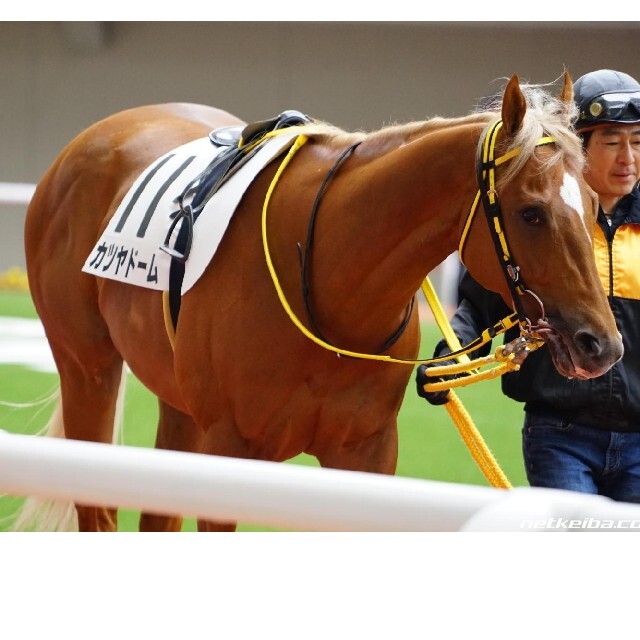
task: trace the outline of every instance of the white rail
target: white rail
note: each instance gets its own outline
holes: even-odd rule
[[[363,473],[304,467],[298,465],[233,459],[213,456],[10,434],[0,431],[0,492],[16,495],[35,495],[41,497],[218,520],[244,522],[300,531],[510,531],[595,529],[598,523],[613,522],[608,528],[628,530],[640,528],[640,506],[614,502],[606,498],[552,490],[524,488],[505,490]]]
[[[36,187],[36,185],[28,183],[12,183],[0,182],[0,204],[11,205],[26,205],[30,202]]]
[[[9,434],[0,430],[0,492],[17,495],[27,495],[210,519],[230,520],[296,530],[329,531],[524,531],[552,530],[565,531],[599,529],[640,530],[640,506],[614,502],[605,498],[568,492],[519,487],[508,491],[489,488],[420,480],[218,457]],[[35,190],[33,183],[0,183],[0,204],[28,204]]]

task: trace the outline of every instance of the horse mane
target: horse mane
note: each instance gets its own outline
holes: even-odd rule
[[[327,122],[316,120],[308,128],[309,134],[324,142],[331,143],[338,147],[366,139],[369,152],[377,155],[435,131],[450,127],[477,122],[489,122],[493,119],[490,114],[480,113],[475,113],[466,116],[450,118],[435,116],[427,120],[410,122],[401,124],[395,123],[370,132],[362,131],[349,132]]]
[[[540,171],[546,171],[560,161],[567,161],[578,169],[582,168],[584,161],[582,142],[572,128],[578,114],[578,108],[572,100],[568,103],[551,94],[548,88],[553,85],[537,85],[525,83],[520,85],[527,104],[527,109],[521,128],[503,153],[519,147],[520,153],[503,166],[498,175],[498,186],[504,185],[516,175],[533,155],[538,140],[546,135],[555,138],[555,144],[547,147],[556,151],[547,156],[540,167]],[[501,117],[502,92],[482,100],[479,108],[466,116],[447,118],[435,116],[427,120],[411,122],[404,124],[392,124],[370,133],[360,132],[351,133],[324,122],[315,123],[316,133],[338,145],[346,145],[366,138],[366,148],[373,154],[379,154],[433,132],[446,128],[480,123],[488,126]]]

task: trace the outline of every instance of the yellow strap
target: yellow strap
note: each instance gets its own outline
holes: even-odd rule
[[[463,249],[466,243],[467,236],[469,232],[470,228],[475,216],[475,212],[477,208],[481,196],[481,192],[482,191],[478,190],[471,206],[470,212],[466,220],[459,242],[458,248],[459,258],[462,264],[464,264],[463,259]]]
[[[448,380],[429,382],[424,385],[424,390],[428,392],[435,392],[462,386],[468,386],[488,379],[492,379],[519,368],[517,365],[511,366],[507,363],[500,363],[499,365],[484,371],[480,371],[465,376]],[[440,375],[452,375],[455,371],[449,370],[448,372]]]
[[[502,249],[503,253],[503,258],[505,261],[509,259],[510,256],[504,233],[500,225],[498,218],[493,219],[494,224],[494,228],[499,239],[500,245]]]
[[[169,291],[163,291],[162,301],[163,307],[163,316],[165,327],[166,332],[172,348],[172,350],[175,350],[175,332],[170,310],[170,304]]]
[[[462,348],[448,321],[448,320],[429,277],[426,277],[421,286],[424,295],[430,307],[435,320],[449,347],[453,351],[457,351]],[[471,359],[465,354],[458,358],[458,362],[469,363]]]

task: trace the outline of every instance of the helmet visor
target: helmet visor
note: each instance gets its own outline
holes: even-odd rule
[[[581,110],[577,124],[578,128],[597,124],[601,122],[630,122],[628,123],[640,122],[640,91],[631,93],[610,93],[599,96],[591,101],[585,108]]]

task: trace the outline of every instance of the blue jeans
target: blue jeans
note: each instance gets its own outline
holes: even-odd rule
[[[523,429],[523,452],[526,475],[531,486],[555,488],[602,495],[618,501],[640,503],[640,432],[613,432],[571,422],[555,416],[526,413]]]

